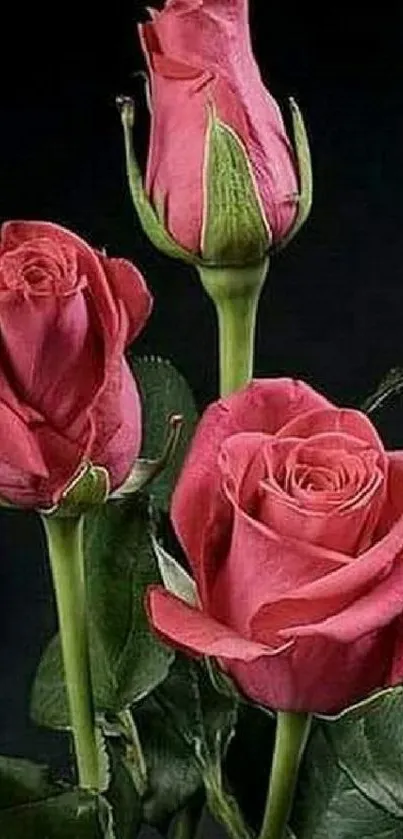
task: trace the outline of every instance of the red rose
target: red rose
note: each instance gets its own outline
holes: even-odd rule
[[[152,11],[153,21],[139,26],[141,40],[151,75],[152,125],[146,184],[147,190],[169,232],[176,242],[189,251],[203,254],[207,207],[206,163],[209,114],[213,110],[215,116],[239,141],[248,159],[264,224],[270,229],[272,240],[276,242],[289,232],[296,217],[298,185],[294,158],[278,106],[264,86],[252,53],[248,21],[248,0],[168,0],[162,12]],[[225,196],[221,196],[223,212],[232,210],[225,207]],[[221,161],[221,169],[230,162],[226,159]],[[211,224],[217,225],[215,217]]]
[[[123,482],[139,452],[141,437],[141,409],[138,391],[123,355],[124,347],[135,338],[144,325],[151,310],[152,300],[141,274],[133,265],[122,259],[111,259],[93,250],[73,233],[49,222],[8,222],[2,227],[0,246],[0,450],[0,497],[16,505],[42,508],[54,505],[83,464],[89,462],[107,469],[112,489]]]
[[[210,406],[203,417],[174,496],[172,511],[173,524],[192,566],[198,588],[201,608],[193,608],[158,587],[149,592],[149,612],[158,634],[191,653],[216,656],[247,695],[262,704],[279,710],[336,712],[379,688],[400,682],[403,672],[402,642],[403,582],[403,453],[386,452],[371,422],[357,410],[338,409],[303,383],[281,379],[254,381],[246,389]]]

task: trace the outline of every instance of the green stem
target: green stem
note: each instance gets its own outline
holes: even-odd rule
[[[211,767],[204,775],[204,781],[206,792],[207,805],[211,813],[225,828],[228,834],[229,839],[252,839],[251,834],[246,825],[239,807],[235,798],[224,790],[221,775],[221,766],[215,768]]]
[[[309,735],[311,720],[311,715],[286,712],[279,712],[277,718],[277,726],[275,747],[267,800],[262,827],[258,839],[285,839],[287,824],[291,811],[301,758]]]
[[[204,266],[198,268],[203,285],[214,302],[217,310],[219,333],[220,382],[220,394],[225,396],[241,388],[251,380],[253,372],[256,321],[260,295],[268,269],[269,262],[267,258],[263,263],[242,268],[231,267],[223,268],[208,268]]]
[[[42,517],[47,538],[57,606],[66,683],[78,771],[80,787],[96,790],[99,786],[99,774],[94,711],[91,685],[88,632],[86,611],[83,548],[83,518],[50,518]]]

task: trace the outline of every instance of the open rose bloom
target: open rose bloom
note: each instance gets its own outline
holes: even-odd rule
[[[172,520],[195,575],[199,604],[191,606],[159,587],[149,590],[148,605],[151,622],[160,636],[189,653],[216,657],[246,695],[267,707],[291,711],[336,712],[382,687],[397,684],[403,677],[403,453],[386,452],[372,423],[358,411],[337,408],[303,382],[281,379],[254,381],[242,391],[210,406],[202,419],[173,499]]]
[[[204,249],[210,186],[207,175],[210,142],[209,127],[212,115],[237,139],[253,181],[254,199],[260,211],[268,246],[286,236],[294,224],[297,211],[298,180],[295,160],[278,105],[265,88],[252,52],[248,22],[248,0],[168,0],[160,13],[152,9],[152,21],[139,26],[140,36],[151,79],[152,122],[146,181],[148,194],[173,239],[190,252],[203,254]],[[221,169],[232,162],[227,158],[220,161]],[[221,211],[230,212],[231,208],[225,208],[225,199]],[[219,224],[216,212],[212,223]]]
[[[22,221],[3,224],[0,245],[0,288],[1,310],[0,333],[0,499],[17,506],[51,508],[58,504],[63,494],[85,465],[89,463],[106,470],[109,488],[119,487],[127,476],[139,452],[141,440],[141,408],[138,390],[124,357],[124,349],[143,328],[151,309],[152,299],[140,272],[127,260],[110,258],[93,249],[71,232],[51,223]]]

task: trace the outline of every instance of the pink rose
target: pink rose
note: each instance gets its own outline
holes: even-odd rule
[[[147,191],[171,235],[181,246],[194,253],[203,253],[203,240],[206,211],[205,170],[209,117],[212,107],[216,117],[237,136],[248,158],[264,223],[269,227],[273,241],[277,242],[289,232],[296,218],[298,185],[294,158],[278,106],[264,86],[252,53],[248,21],[248,0],[168,0],[162,12],[152,11],[153,20],[139,26],[141,41],[151,75],[152,125],[146,182]]]
[[[371,422],[359,411],[337,408],[302,382],[283,379],[254,381],[242,391],[211,405],[203,416],[173,499],[172,520],[195,575],[201,608],[193,608],[160,588],[150,589],[149,614],[159,635],[193,654],[215,656],[248,696],[265,706],[285,710],[333,713],[379,689],[401,681],[403,673],[403,452],[386,452]]]
[[[107,468],[112,489],[123,482],[139,452],[141,437],[141,409],[138,391],[123,355],[124,349],[141,331],[150,313],[152,298],[139,271],[126,260],[105,257],[72,233],[52,223],[23,221],[5,223],[1,230],[0,253],[0,369],[0,497],[19,506],[44,508],[56,504],[65,489],[86,462]]]

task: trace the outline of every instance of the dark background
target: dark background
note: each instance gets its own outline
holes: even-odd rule
[[[251,12],[255,51],[267,84],[286,109],[288,95],[295,96],[304,113],[312,145],[315,185],[314,209],[309,222],[289,248],[274,260],[261,304],[257,345],[256,371],[261,375],[299,375],[341,403],[358,404],[391,366],[403,363],[403,39],[397,9],[359,11],[326,4],[310,19],[304,4],[277,4],[251,0]],[[120,121],[113,102],[117,93],[130,92],[145,105],[141,80],[132,74],[143,68],[134,21],[146,17],[141,3],[112,3],[87,19],[67,5],[51,12],[36,7],[2,14],[0,153],[0,219],[24,218],[51,220],[68,226],[95,245],[136,260],[155,295],[155,311],[138,349],[169,357],[189,381],[202,408],[217,391],[214,314],[192,271],[155,253],[139,229],[126,186]],[[0,518],[0,753],[59,758],[61,751],[60,739],[28,727],[27,694],[44,643],[55,630],[55,614],[48,571],[41,549],[40,529],[34,517],[3,513]],[[402,443],[403,411],[394,410],[385,424],[385,437],[391,445]],[[136,134],[140,157],[144,161],[148,123],[145,108],[141,107]]]

